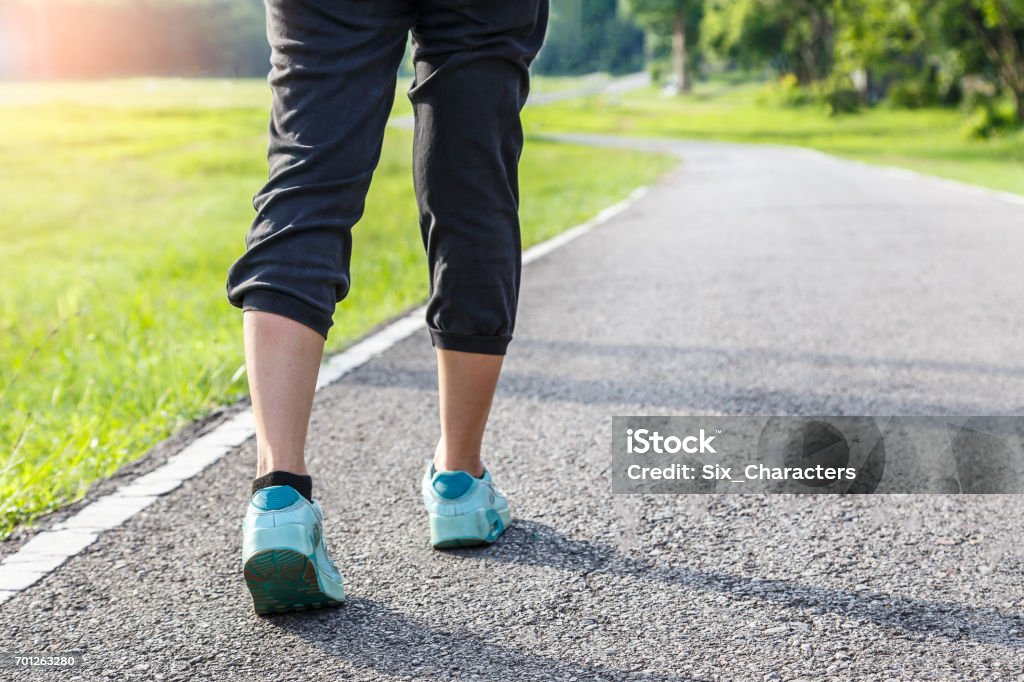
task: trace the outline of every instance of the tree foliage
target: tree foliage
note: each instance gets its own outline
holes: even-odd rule
[[[559,0],[552,4],[549,25],[544,47],[533,67],[541,73],[573,75],[601,71],[613,73],[626,73],[642,70],[644,62],[644,35],[642,29],[620,12],[618,0]]]
[[[674,89],[681,93],[690,90],[692,82],[691,71],[692,58],[698,47],[699,31],[704,12],[704,0],[626,0],[626,8],[632,17],[646,29],[656,45],[670,45]]]
[[[707,0],[708,5],[704,24],[704,44],[710,49],[747,67],[769,64],[785,73],[793,73],[803,85],[830,75],[834,53],[836,2],[832,0]]]
[[[962,76],[975,75],[999,87],[1016,101],[1016,117],[1024,122],[1024,0],[707,0],[702,33],[702,46],[719,57],[745,67],[770,66],[782,73],[794,74],[801,84],[857,76],[863,95],[879,95],[887,91],[908,103],[927,104],[954,97]]]
[[[1017,121],[1024,124],[1024,0],[936,0],[937,27],[952,58],[964,72],[981,74],[1004,87],[1014,100]]]
[[[838,25],[836,51],[836,61],[841,67],[871,69],[879,72],[900,71],[909,61],[919,68],[928,46],[928,37],[922,12],[928,8],[919,0],[838,0],[837,5]]]

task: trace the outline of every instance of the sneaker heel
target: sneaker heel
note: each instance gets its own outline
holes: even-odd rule
[[[443,516],[431,513],[430,518],[431,544],[436,548],[445,548],[468,547],[492,543],[501,535],[507,524],[494,509],[478,509],[471,512],[455,516]]]
[[[251,546],[260,548],[248,557],[244,563],[243,570],[245,581],[252,598],[255,612],[260,615],[339,605],[344,598],[342,594],[333,596],[324,592],[320,585],[315,564],[311,557],[314,551],[314,541],[307,528],[296,523],[277,527],[251,530],[248,540]]]

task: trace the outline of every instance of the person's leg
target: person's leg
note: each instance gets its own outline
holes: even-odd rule
[[[251,309],[243,314],[246,363],[255,420],[258,453],[257,476],[261,477],[275,471],[284,472],[305,476],[304,445],[325,338],[309,327],[283,316]]]
[[[267,29],[272,51],[270,81],[272,96],[269,152],[270,178],[253,200],[258,213],[246,237],[247,249],[228,273],[228,300],[244,310],[246,361],[256,423],[259,456],[256,487],[296,479],[286,476],[265,478],[271,473],[306,474],[303,451],[318,368],[335,305],[348,294],[352,228],[362,215],[366,192],[379,157],[384,130],[393,102],[397,71],[416,9],[411,0],[376,0],[372,3],[344,0],[323,3],[312,0],[268,0]]]
[[[228,299],[243,310],[247,369],[257,430],[258,470],[243,527],[243,570],[256,612],[265,613],[337,604],[345,598],[341,575],[327,553],[323,513],[312,497],[312,480],[306,475],[303,450],[322,351],[336,303],[348,293],[352,227],[362,215],[365,196],[380,155],[384,130],[393,101],[398,67],[415,13],[414,0],[330,0],[267,0],[267,30],[272,49],[270,81],[272,93],[268,182],[254,200],[257,215],[246,237],[247,250],[228,271]]]
[[[480,446],[503,356],[513,333],[519,290],[521,250],[518,216],[518,162],[524,141],[519,116],[529,90],[529,65],[540,47],[547,24],[546,0],[519,0],[513,3],[463,2],[454,7],[443,0],[422,0],[414,32],[415,82],[409,93],[415,112],[414,177],[421,214],[421,228],[430,268],[431,293],[426,318],[438,356],[441,435],[434,460],[436,468],[481,473]]]
[[[514,2],[420,0],[414,35],[415,82],[409,93],[415,112],[414,179],[421,216],[421,229],[430,269],[430,297],[427,307],[427,322],[438,359],[441,436],[422,486],[431,524],[431,542],[438,548],[494,541],[511,520],[506,500],[494,487],[479,458],[482,440],[503,357],[514,330],[521,268],[517,170],[524,139],[519,117],[529,90],[529,65],[542,44],[547,22],[547,0],[518,0]]]
[[[481,443],[504,356],[462,352],[437,348],[441,436],[435,452],[434,465],[438,471],[465,471],[478,478],[484,473],[481,461]]]

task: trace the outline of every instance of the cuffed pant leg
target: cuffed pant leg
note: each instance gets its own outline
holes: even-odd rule
[[[430,296],[427,307],[427,322],[435,347],[468,352],[504,355],[514,329],[520,284],[521,248],[518,209],[519,199],[517,169],[524,140],[519,116],[529,90],[529,66],[541,46],[546,28],[548,9],[547,0],[518,0],[514,2],[421,0],[414,33],[415,81],[409,93],[415,112],[414,175],[422,234],[430,272]]]
[[[272,52],[269,82],[272,92],[268,181],[253,200],[257,214],[246,236],[247,251],[230,267],[227,280],[228,298],[234,306],[284,315],[327,335],[336,303],[346,296],[350,285],[351,229],[361,216],[372,174],[379,160],[384,129],[393,103],[398,68],[415,15],[414,0],[267,0],[267,30]]]

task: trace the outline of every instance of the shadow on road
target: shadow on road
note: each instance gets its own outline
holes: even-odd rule
[[[868,368],[881,368],[898,371],[927,371],[993,376],[1024,377],[1024,365],[1006,366],[980,362],[975,362],[898,358],[880,356],[796,351],[763,347],[666,346],[639,344],[601,344],[576,340],[560,341],[525,339],[518,342],[520,347],[542,349],[572,355],[585,354],[649,360],[679,359],[683,357],[696,358],[695,366],[707,366],[711,360],[727,361],[744,360],[761,362],[790,363],[820,367],[840,367],[861,370]]]
[[[375,601],[349,597],[343,607],[309,614],[288,614],[269,617],[264,621],[269,627],[278,628],[315,645],[327,655],[362,669],[386,675],[431,679],[449,678],[498,680],[519,679],[554,679],[623,680],[638,667],[620,669],[595,663],[566,661],[490,642],[455,625],[450,629],[435,628]],[[657,682],[700,682],[702,678],[688,678],[645,671],[642,679]]]
[[[655,564],[623,556],[607,545],[568,538],[545,524],[517,519],[501,542],[485,550],[458,550],[458,552],[493,561],[549,567],[591,575],[601,574],[645,580],[727,595],[738,600],[754,599],[812,613],[830,612],[852,620],[868,621],[907,632],[942,638],[952,642],[969,641],[1024,649],[1024,639],[1019,633],[1024,632],[1024,618],[992,608],[977,608],[953,602],[923,600],[868,590],[853,591],[805,584],[795,581],[749,577]]]
[[[720,349],[699,347],[620,345],[522,340],[518,352],[522,356],[539,349],[555,366],[566,367],[586,355],[606,356],[639,369],[677,365],[705,369],[688,374],[689,380],[651,380],[640,375],[635,381],[581,378],[544,372],[531,373],[509,368],[503,374],[498,392],[505,396],[584,404],[634,405],[718,412],[726,408],[730,414],[965,415],[1015,415],[1021,413],[1022,405],[967,402],[960,393],[934,394],[932,401],[891,394],[884,386],[875,385],[856,390],[868,370],[883,370],[891,375],[903,372],[924,373],[935,379],[952,374],[1014,378],[1024,376],[1024,367],[971,363],[783,351],[769,348]],[[707,375],[707,369],[739,363],[773,367],[790,366],[806,371],[806,385],[795,387],[746,385],[729,380],[725,374]],[[341,383],[436,392],[435,371],[394,365],[383,371],[359,371],[347,376]],[[825,381],[816,372],[832,372]],[[839,395],[833,386],[844,387]]]
[[[753,599],[810,613],[835,613],[847,619],[866,621],[905,632],[955,642],[969,641],[1021,649],[1024,641],[1009,631],[1024,632],[1024,619],[993,608],[977,608],[958,603],[917,599],[867,590],[852,591],[785,580],[770,580],[656,564],[626,557],[604,544],[568,538],[546,524],[518,519],[498,544],[488,548],[451,551],[451,555],[501,563],[514,563],[581,573],[587,579],[600,574],[654,582],[724,595],[742,602]],[[471,679],[555,679],[622,680],[640,668],[632,667],[622,669],[588,660],[570,661],[496,643],[469,631],[462,623],[443,629],[395,611],[379,602],[350,597],[343,608],[307,614],[273,616],[264,621],[268,627],[279,629],[312,644],[331,657],[361,669],[387,675],[432,679],[454,674]],[[699,679],[645,672],[642,679],[667,682]]]

